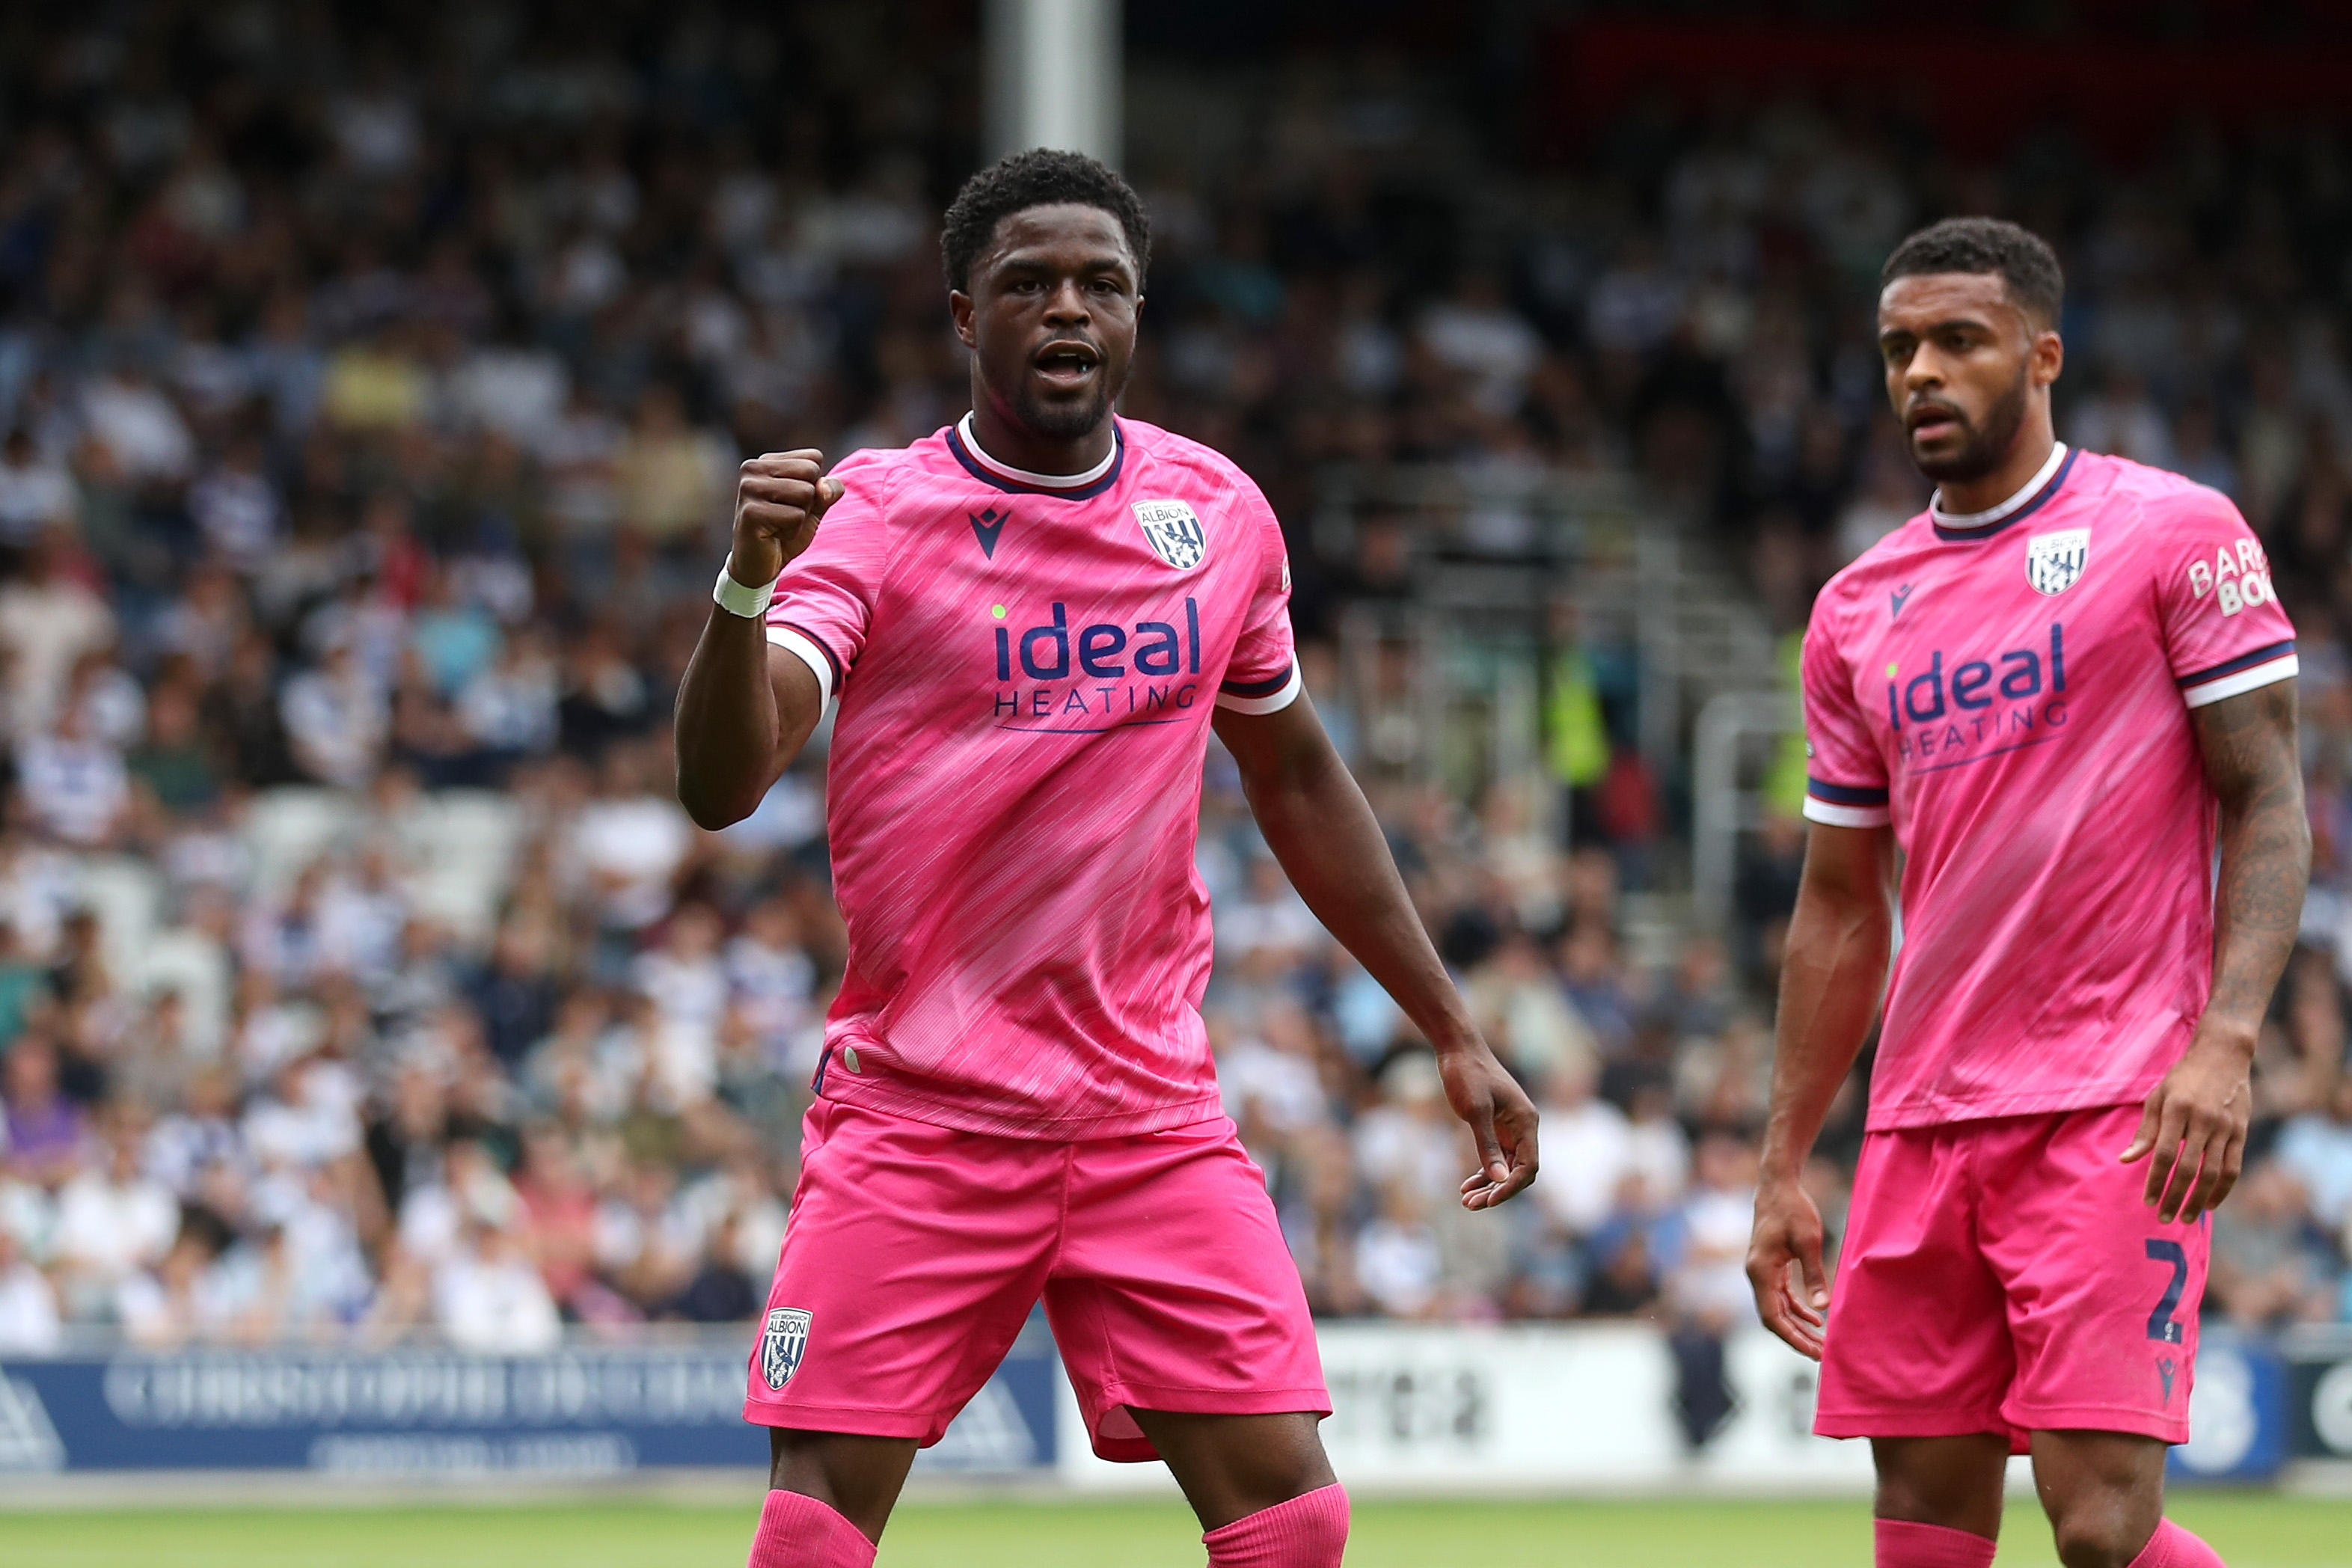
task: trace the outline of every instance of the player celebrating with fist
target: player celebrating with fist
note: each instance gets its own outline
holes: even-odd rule
[[[1833,578],[1815,602],[1802,660],[1811,830],[1783,971],[1772,1103],[1748,1268],[1766,1324],[1822,1365],[1815,1430],[1874,1439],[1880,1568],[1984,1568],[1993,1561],[2007,1457],[2027,1451],[2067,1568],[2219,1568],[2218,1554],[2161,1515],[2166,1444],[2184,1442],[2210,1233],[2204,1217],[2237,1180],[2250,1117],[2250,1061],[2269,999],[2294,941],[2310,856],[2295,733],[2294,646],[2261,547],[2226,498],[2171,474],[2056,443],[2050,415],[2063,278],[2049,246],[2013,224],[1950,219],[1909,237],[1885,263],[1877,319],[1888,392],[1918,468],[1940,486],[1927,508]],[[1822,1274],[1822,1225],[1798,1173],[1880,1007],[1886,1001],[1853,1205],[1833,1290]],[[1902,943],[1887,984],[1897,876]]]
[[[1265,838],[1313,911],[1388,989],[1435,1047],[1448,1096],[1479,1151],[1462,1202],[1483,1209],[1519,1193],[1536,1173],[1535,1110],[1479,1037],[1408,900],[1378,826],[1304,695],[1292,653],[1284,540],[1264,497],[1229,460],[1189,440],[1111,414],[1131,359],[1150,241],[1141,203],[1115,173],[1081,155],[1043,152],[1013,155],[972,177],[945,216],[942,239],[955,331],[971,353],[971,414],[902,451],[854,453],[825,477],[814,451],[772,455],[743,465],[732,553],[677,702],[679,797],[707,827],[747,816],[830,708],[829,845],[850,947],[805,1126],[802,1174],[751,1371],[746,1417],[772,1427],[772,1480],[750,1559],[754,1568],[866,1568],[914,1456],[985,1383],[1041,1297],[1098,1455],[1167,1461],[1201,1520],[1217,1568],[1337,1568],[1349,1515],[1316,1431],[1329,1406],[1305,1299],[1259,1173],[1222,1113],[1199,1005],[1213,959],[1206,895],[1193,867],[1203,751],[1212,727],[1232,753]]]

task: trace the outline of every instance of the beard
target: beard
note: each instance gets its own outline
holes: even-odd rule
[[[1038,437],[1056,440],[1075,439],[1094,432],[1108,416],[1116,394],[1107,374],[1098,376],[1093,395],[1076,402],[1050,402],[1043,398],[1024,376],[1014,395],[1012,412],[1020,426]]]
[[[2029,386],[2025,368],[2021,364],[2015,384],[1989,407],[1980,429],[1956,410],[1952,412],[1965,437],[1958,449],[1941,457],[1927,458],[1912,449],[1915,466],[1922,475],[1938,483],[1974,481],[1992,472],[2003,462],[2013,447],[2027,416]]]

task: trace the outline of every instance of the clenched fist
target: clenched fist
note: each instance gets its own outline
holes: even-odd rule
[[[825,510],[844,493],[837,479],[822,477],[822,453],[814,449],[799,449],[751,458],[740,465],[729,574],[739,583],[756,588],[773,581],[788,563],[809,547]]]

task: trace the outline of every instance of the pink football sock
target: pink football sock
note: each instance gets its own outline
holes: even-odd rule
[[[877,1546],[841,1513],[820,1500],[782,1489],[768,1491],[748,1561],[748,1568],[874,1568]]]
[[[1874,1521],[1875,1568],[1989,1568],[1995,1559],[1996,1542],[1963,1530],[1915,1521],[1878,1519]]]
[[[1343,1488],[1336,1482],[1206,1532],[1202,1539],[1207,1548],[1210,1568],[1339,1568],[1349,1529],[1349,1501]]]
[[[2207,1543],[2168,1519],[2161,1520],[2155,1532],[2129,1568],[2227,1568],[2222,1558]]]

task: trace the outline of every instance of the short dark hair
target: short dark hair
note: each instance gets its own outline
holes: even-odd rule
[[[2056,323],[2062,304],[2065,280],[2054,249],[2040,237],[2014,223],[1988,216],[1944,218],[1910,235],[1897,246],[1882,268],[1882,288],[1901,277],[1934,273],[2000,273],[2011,300],[2044,325]]]
[[[1150,224],[1141,198],[1119,174],[1095,158],[1075,152],[1040,149],[1008,154],[971,175],[961,188],[944,216],[940,243],[948,281],[956,291],[968,291],[971,266],[991,242],[1002,219],[1033,206],[1065,204],[1090,205],[1107,212],[1118,221],[1136,262],[1139,284],[1150,259]]]

